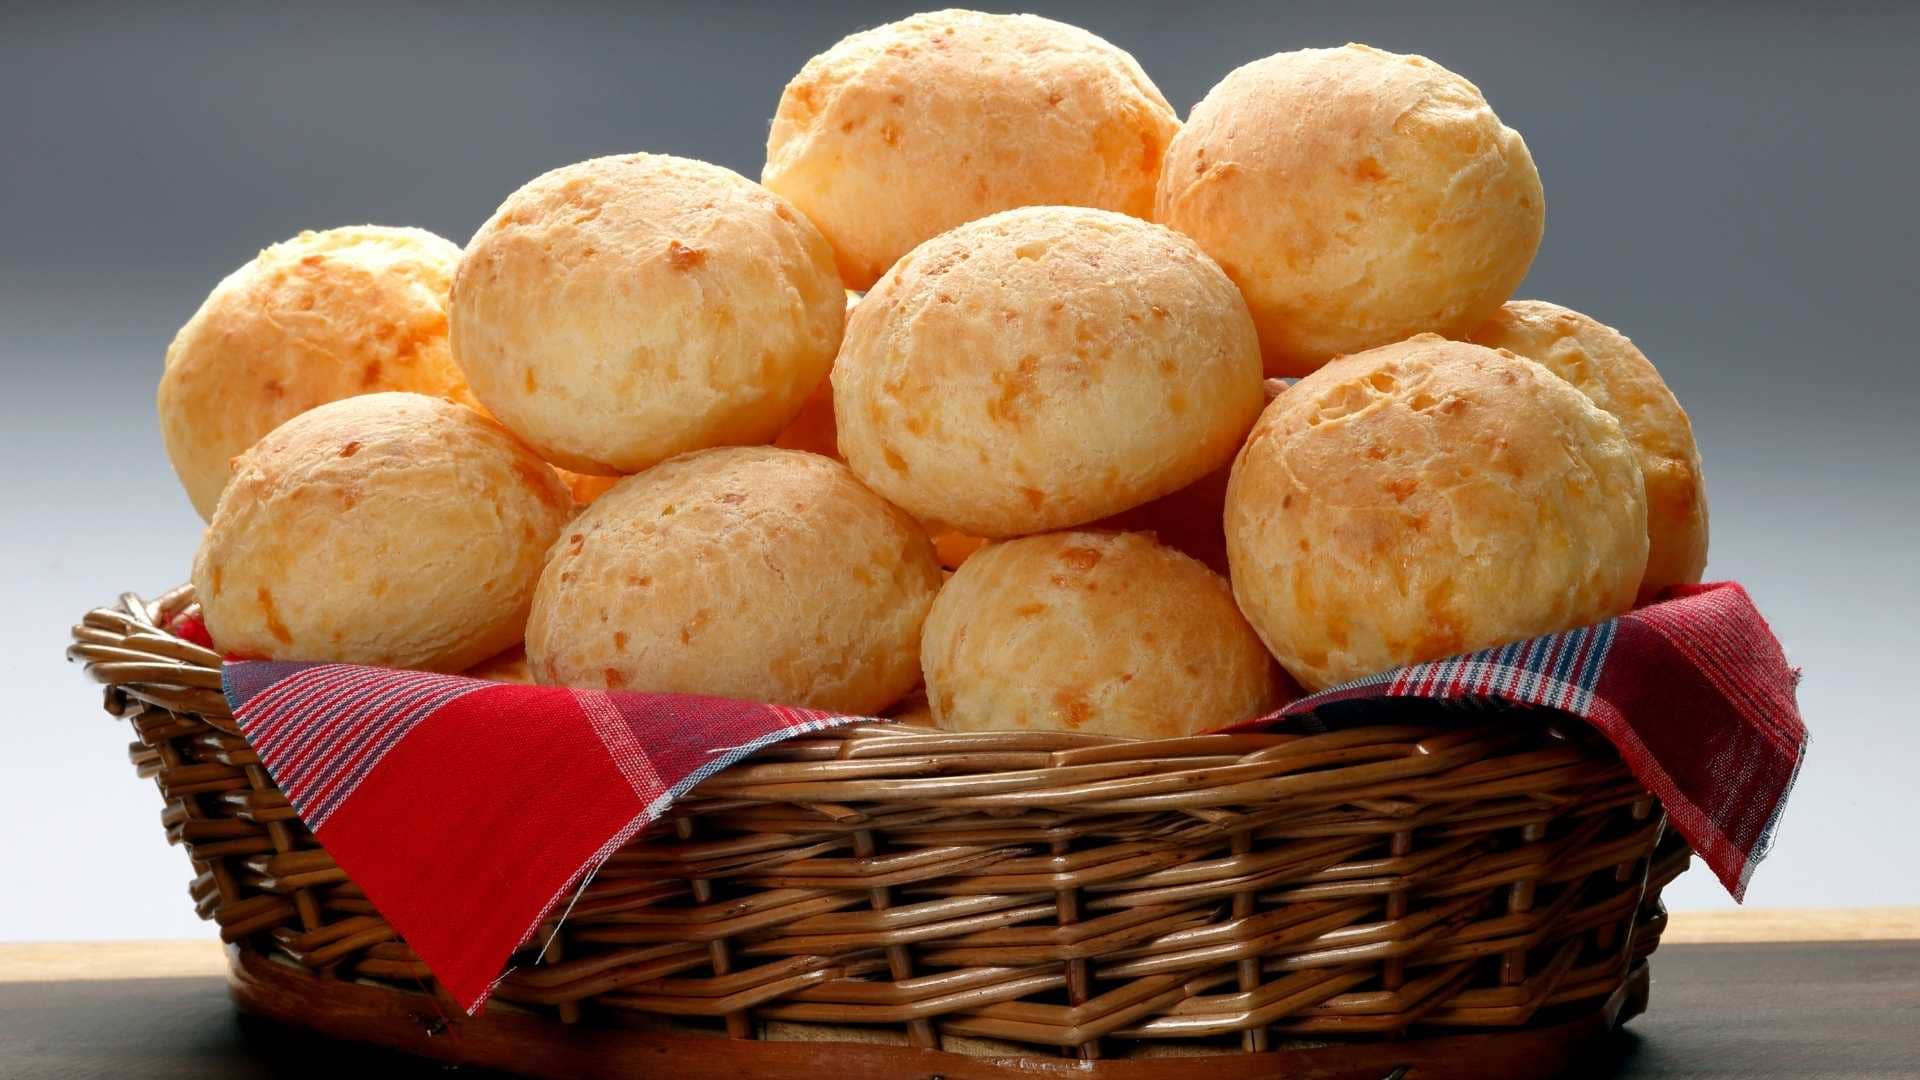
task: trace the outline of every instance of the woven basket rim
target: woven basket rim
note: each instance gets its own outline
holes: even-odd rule
[[[1199,811],[1245,803],[1360,794],[1455,770],[1525,739],[1527,733],[1468,726],[1362,724],[1332,732],[1253,732],[1144,739],[1076,732],[1027,730],[953,731],[893,720],[857,721],[795,738],[704,779],[687,797],[835,805],[853,801],[885,801],[989,809],[1072,809],[1080,812]],[[222,691],[219,654],[179,637],[166,627],[193,604],[192,586],[180,586],[148,604],[128,594],[118,607],[92,610],[75,629],[69,657],[86,663],[90,674],[132,698],[167,709],[187,709],[223,731],[240,735]],[[1522,724],[1537,724],[1568,744],[1561,754],[1530,758],[1531,771],[1508,769],[1505,781],[1488,775],[1482,795],[1526,791],[1529,785],[1557,782],[1556,768],[1579,767],[1593,756],[1577,722],[1531,711]],[[1611,778],[1632,784],[1623,764]]]

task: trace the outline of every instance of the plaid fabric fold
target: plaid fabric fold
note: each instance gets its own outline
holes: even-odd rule
[[[702,779],[774,742],[857,719],[790,707],[688,695],[648,695],[498,683],[462,677],[336,664],[239,661],[224,665],[223,685],[236,720],[266,768],[321,844],[464,1008],[476,1010],[502,975],[510,958],[608,857]]]
[[[1388,699],[1421,698],[1515,708],[1548,708],[1588,721],[1616,748],[1637,780],[1662,801],[1670,821],[1736,900],[1744,899],[1747,882],[1768,851],[1810,739],[1794,696],[1799,676],[1743,587],[1725,583],[1670,587],[1660,601],[1596,625],[1382,673],[1297,700],[1275,714],[1231,729],[1251,730],[1289,723],[1314,725],[1333,717],[1359,719]]]
[[[702,779],[757,750],[794,735],[860,719],[798,708],[696,696],[573,690],[335,664],[237,661],[226,663],[222,680],[237,723],[317,839],[466,1009],[482,1004],[513,954],[611,854]],[[1600,625],[1389,672],[1314,695],[1234,730],[1367,721],[1409,698],[1560,710],[1588,721],[1616,746],[1636,778],[1663,801],[1671,820],[1737,899],[1766,850],[1808,743],[1793,695],[1797,676],[1743,588],[1729,583],[1674,589],[1666,600]]]

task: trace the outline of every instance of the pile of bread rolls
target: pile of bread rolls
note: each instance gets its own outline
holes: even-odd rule
[[[509,196],[463,249],[419,229],[339,228],[275,244],[220,283],[170,347],[157,401],[167,450],[207,530],[192,571],[209,633],[229,655],[392,665],[593,688],[715,694],[877,716],[892,710],[953,729],[1040,728],[1173,737],[1246,721],[1297,695],[1390,668],[1602,620],[1704,570],[1708,527],[1701,469],[1687,417],[1646,358],[1619,332],[1562,306],[1512,299],[1544,235],[1544,194],[1528,150],[1471,83],[1428,59],[1356,46],[1283,52],[1232,71],[1181,121],[1132,56],[1086,31],[1041,18],[943,10],[851,35],[813,59],[786,87],[774,115],[761,183],[703,162],[647,153],[600,158],[548,171]]]

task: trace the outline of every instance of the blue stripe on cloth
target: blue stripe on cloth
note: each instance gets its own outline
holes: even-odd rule
[[[1553,652],[1554,636],[1548,635],[1529,640],[1529,647],[1521,668],[1519,682],[1514,698],[1528,704],[1536,704],[1540,701],[1541,685],[1541,674]]]
[[[1521,695],[1525,688],[1527,674],[1538,643],[1538,639],[1528,639],[1517,643],[1513,656],[1507,664],[1508,671],[1504,675],[1500,683],[1498,694],[1502,699],[1514,699]]]
[[[382,669],[357,669],[342,667],[325,678],[306,679],[296,688],[283,679],[271,704],[265,696],[255,702],[265,714],[255,722],[270,725],[253,739],[257,749],[269,754],[285,768],[318,750],[335,746],[369,716],[383,708],[387,699],[401,691],[401,686],[388,679]],[[247,727],[252,735],[254,722]]]
[[[237,714],[253,697],[270,686],[299,671],[320,665],[315,663],[266,661],[237,661],[223,664],[221,668],[222,689],[231,711]]]
[[[1578,691],[1568,710],[1585,717],[1591,713],[1596,689],[1616,635],[1616,622],[1610,621],[1592,628],[1586,656],[1574,680]]]
[[[1467,711],[1519,707],[1552,707],[1585,717],[1593,706],[1594,694],[1616,634],[1617,622],[1608,622],[1412,665],[1360,678],[1302,698],[1280,710],[1284,718],[1307,721],[1327,705],[1377,698],[1425,699]]]
[[[318,829],[358,786],[399,740],[449,702],[485,688],[490,684],[482,680],[448,678],[417,685],[405,699],[396,702],[358,741],[372,744],[343,778],[312,807],[312,813],[300,812],[312,828]]]
[[[1568,696],[1560,689],[1569,683],[1574,673],[1575,665],[1579,660],[1582,646],[1587,636],[1586,628],[1581,628],[1557,635],[1559,652],[1553,667],[1553,679],[1557,685],[1550,699],[1555,702],[1563,700]]]
[[[262,763],[303,821],[317,830],[401,737],[447,702],[493,684],[484,681],[454,676],[308,662],[237,661],[222,665],[222,689],[241,728],[260,755]],[[338,771],[351,761],[354,766],[341,776]],[[313,685],[288,686],[290,680]],[[296,679],[309,672],[311,680]]]

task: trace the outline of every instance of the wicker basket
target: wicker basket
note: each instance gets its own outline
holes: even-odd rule
[[[1637,1011],[1664,920],[1657,894],[1689,861],[1656,804],[1607,745],[1578,724],[1542,712],[1474,719],[1409,709],[1406,720],[1308,735],[1221,735],[1144,742],[1061,733],[947,733],[895,724],[858,724],[789,740],[707,780],[598,872],[561,926],[545,926],[480,1018],[466,1018],[434,990],[431,974],[304,827],[233,724],[219,689],[218,656],[161,629],[192,601],[187,589],[88,613],[69,652],[107,689],[107,710],[133,724],[132,761],[162,789],[167,838],[188,848],[194,902],[231,946],[236,994],[247,1007],[328,1032],[462,1061],[558,1076],[671,1064],[661,1075],[999,1075],[1180,1075],[1203,1053],[1218,1080],[1317,1062],[1311,1076],[1460,1075],[1551,1071],[1570,1043]]]

